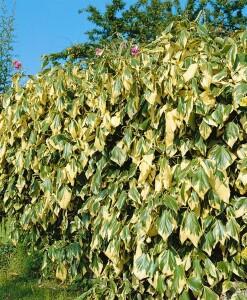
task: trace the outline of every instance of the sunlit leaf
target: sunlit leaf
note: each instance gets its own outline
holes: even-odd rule
[[[217,168],[222,171],[227,169],[233,162],[236,158],[236,156],[230,152],[227,148],[222,145],[215,145],[210,151],[208,155],[208,158],[213,160],[214,161],[215,161]]]
[[[197,247],[201,236],[201,229],[198,221],[194,212],[192,210],[191,212],[187,211],[186,211],[183,216],[183,219],[181,224],[180,233],[180,239],[181,243],[184,243],[186,239],[188,239],[192,242],[195,247]]]

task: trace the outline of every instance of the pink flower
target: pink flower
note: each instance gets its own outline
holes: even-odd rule
[[[20,70],[22,67],[22,63],[16,59],[14,59],[12,63],[13,67],[17,70]]]
[[[95,55],[99,56],[100,55],[103,53],[103,49],[98,48],[95,53]]]
[[[135,56],[139,54],[140,52],[140,51],[137,47],[133,47],[132,45],[131,54],[133,56]]]

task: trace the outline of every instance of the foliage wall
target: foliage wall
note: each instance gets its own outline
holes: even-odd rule
[[[194,23],[180,22],[171,25],[153,42],[133,53],[133,45],[125,45],[120,43],[116,51],[106,48],[86,65],[68,65],[45,69],[35,77],[31,77],[24,88],[19,83],[20,76],[16,73],[12,85],[12,93],[4,99],[0,120],[0,183],[1,209],[12,215],[15,220],[13,238],[16,243],[22,234],[29,243],[44,254],[43,268],[44,274],[49,260],[56,268],[56,276],[64,282],[66,278],[75,279],[78,274],[91,280],[91,287],[80,299],[163,299],[216,299],[232,287],[235,280],[244,281],[246,277],[247,249],[246,225],[247,221],[247,116],[246,112],[247,74],[246,58],[247,42],[247,32],[237,32],[226,39],[210,37],[205,26]]]

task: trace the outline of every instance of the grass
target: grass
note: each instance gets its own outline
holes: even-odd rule
[[[39,274],[40,260],[34,256],[28,256],[25,247],[22,245],[15,247],[11,244],[8,237],[9,233],[9,220],[0,223],[0,299],[3,300],[71,300],[76,298],[79,294],[75,292],[69,292],[66,286],[61,285],[57,280],[44,280],[40,281],[40,272]]]

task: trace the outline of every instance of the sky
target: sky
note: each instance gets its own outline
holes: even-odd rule
[[[87,36],[83,33],[94,26],[86,19],[86,13],[80,14],[77,12],[81,9],[85,8],[90,4],[97,6],[99,9],[103,10],[107,1],[105,0],[96,0],[92,1],[88,0],[15,0],[16,4],[15,11],[15,32],[14,57],[22,62],[23,68],[26,74],[35,74],[40,70],[42,63],[39,58],[44,54],[48,54],[54,52],[59,52],[76,43],[86,42]],[[14,0],[5,0],[5,4],[10,8],[13,7]]]
[[[13,6],[13,3],[16,2],[15,15],[15,32],[14,57],[22,62],[23,68],[26,74],[36,74],[40,69],[42,64],[40,57],[44,54],[48,54],[61,51],[70,46],[77,43],[82,43],[87,41],[87,36],[83,33],[95,27],[92,23],[88,21],[86,12],[79,14],[78,11],[85,8],[90,4],[95,6],[102,11],[110,0],[24,0],[5,0],[6,5],[10,10]],[[127,6],[136,2],[135,0],[125,0]],[[184,4],[184,0],[180,2]]]

